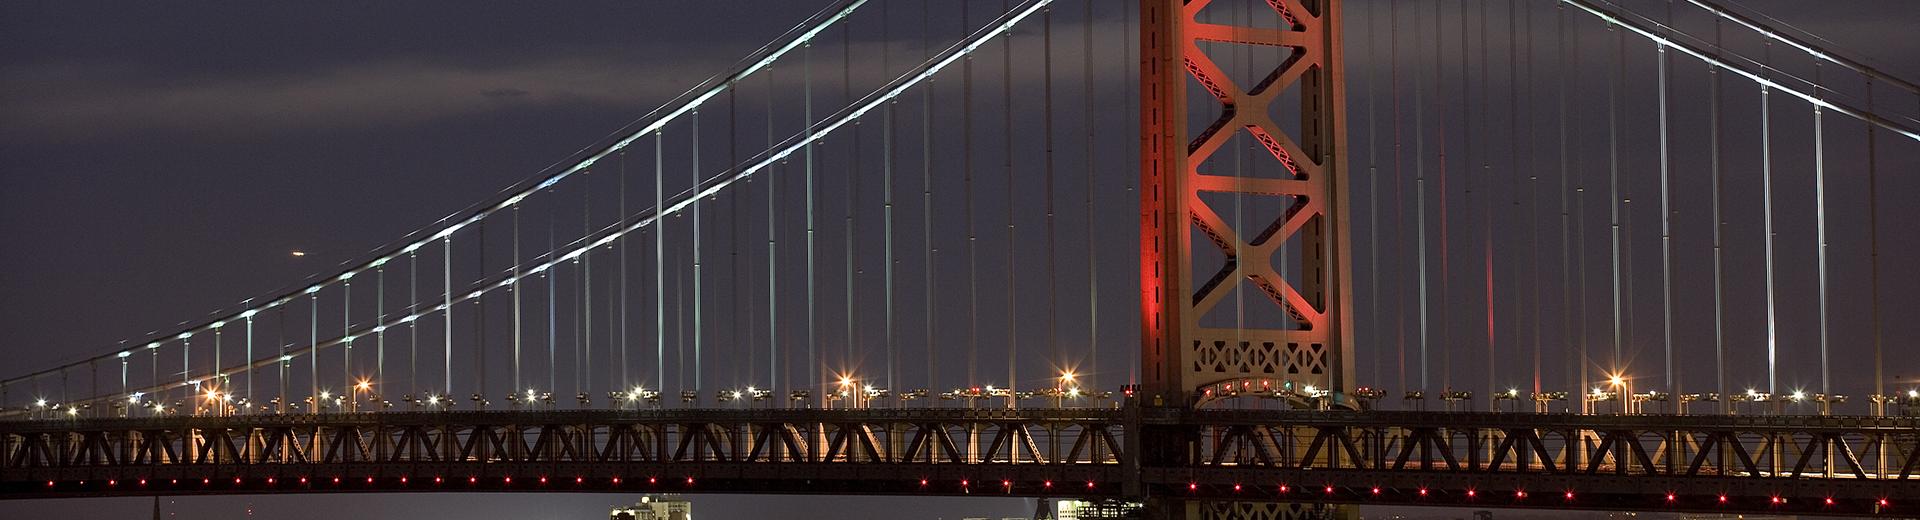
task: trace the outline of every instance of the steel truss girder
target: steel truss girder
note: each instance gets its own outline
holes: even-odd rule
[[[1136,409],[1039,409],[697,410],[397,413],[0,422],[0,498],[181,493],[422,490],[514,490],[923,493],[1001,493],[1028,496],[1119,496],[1130,485],[1143,494],[1199,501],[1377,503],[1757,512],[1858,513],[1877,497],[1920,497],[1920,419],[1852,417],[1609,416],[1475,412],[1385,412]],[[1142,461],[1120,448],[1146,428],[1186,432],[1168,450],[1194,454],[1183,461]],[[1579,501],[1490,502],[1460,494],[1469,488],[1488,493],[1579,491]],[[672,487],[636,487],[648,476],[675,481]],[[1808,507],[1813,497],[1833,497],[1837,507]],[[424,486],[433,477],[476,480]],[[535,485],[540,476],[582,480],[563,482]],[[1767,501],[1774,496],[1789,497],[1784,508]],[[1681,497],[1671,505],[1661,498],[1669,491]],[[1727,494],[1726,507],[1709,499]]]
[[[1280,379],[1342,392],[1351,385],[1351,325],[1347,260],[1343,77],[1338,39],[1338,0],[1272,0],[1265,3],[1286,21],[1281,29],[1201,23],[1196,15],[1215,0],[1151,0],[1142,2],[1142,124],[1141,261],[1144,388],[1159,406],[1182,406],[1216,397],[1200,390],[1212,384],[1243,379]],[[1253,86],[1238,85],[1200,46],[1200,42],[1291,48],[1287,59]],[[1241,132],[1260,145],[1289,175],[1271,178],[1202,172],[1199,166]],[[1221,328],[1203,327],[1200,320],[1236,290],[1244,282],[1287,317],[1290,323]],[[1203,193],[1284,197],[1288,203],[1279,217],[1250,229],[1236,229],[1202,197]],[[1195,135],[1187,132],[1189,76],[1219,105],[1221,116]],[[1291,135],[1268,113],[1284,91],[1298,87],[1300,134]],[[1200,231],[1226,258],[1219,267],[1195,264],[1191,231]],[[1281,245],[1297,238],[1302,271],[1288,279],[1275,266]]]

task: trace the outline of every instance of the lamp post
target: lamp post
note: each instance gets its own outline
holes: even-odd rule
[[[353,387],[353,394],[352,398],[351,411],[357,412],[362,393],[371,396],[371,389],[372,385],[370,381],[365,379],[360,379]]]

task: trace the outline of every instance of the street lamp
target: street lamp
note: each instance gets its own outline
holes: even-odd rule
[[[1633,406],[1632,393],[1629,379],[1624,374],[1616,373],[1610,375],[1608,380],[1616,395],[1621,397],[1621,410],[1623,414],[1627,414],[1634,413]]]
[[[354,395],[353,400],[352,411],[357,411],[361,393],[365,393],[370,396],[372,384],[369,380],[361,379],[353,386]]]

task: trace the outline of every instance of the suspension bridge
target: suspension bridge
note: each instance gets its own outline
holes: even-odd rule
[[[1882,339],[1911,336],[1909,285],[1912,245],[1882,236],[1915,216],[1895,175],[1920,165],[1920,89],[1831,42],[1741,6],[1698,0],[1375,1],[838,0],[741,61],[583,152],[346,266],[124,346],[60,346],[73,361],[0,380],[0,497],[25,498],[200,494],[458,491],[824,493],[1124,498],[1144,500],[1157,518],[1270,518],[1330,515],[1368,504],[1911,517],[1920,505],[1920,389],[1901,375],[1916,366]]]

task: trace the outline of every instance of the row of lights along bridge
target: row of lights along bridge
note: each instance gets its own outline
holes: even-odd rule
[[[1589,414],[1642,414],[1689,413],[1689,406],[1725,401],[1733,414],[1801,414],[1809,404],[1821,415],[1831,414],[1833,405],[1845,403],[1848,396],[1795,391],[1777,395],[1752,389],[1723,396],[1717,393],[1687,393],[1676,396],[1662,391],[1633,392],[1630,378],[1617,374],[1579,395]],[[287,403],[276,397],[261,404],[222,388],[194,381],[182,384],[195,390],[193,402],[157,400],[137,391],[111,406],[113,416],[216,415],[288,413],[301,403],[314,412],[367,412],[391,409],[395,404],[374,391],[374,382],[362,379],[351,385],[349,395],[324,390],[297,403]],[[920,401],[960,401],[972,408],[987,400],[1003,400],[1011,408],[1024,401],[1038,401],[1058,407],[1115,407],[1114,392],[1084,390],[1073,372],[1061,372],[1055,386],[1029,391],[1017,391],[990,385],[961,388],[935,394],[925,388],[896,393],[846,374],[837,381],[837,390],[826,394],[826,408],[906,407]],[[1202,392],[1209,398],[1251,397],[1286,401],[1311,407],[1326,408],[1334,403],[1330,390],[1278,380],[1243,380],[1208,387]],[[1920,389],[1909,389],[1903,394],[1870,396],[1871,415],[1920,415]],[[716,391],[714,400],[723,406],[772,407],[777,401],[772,390],[750,386]],[[607,393],[607,404],[614,409],[660,408],[663,400],[660,391],[639,386]],[[91,416],[93,404],[64,405],[40,398],[25,409],[30,419]],[[515,410],[558,406],[553,393],[531,388],[503,398]],[[408,394],[399,400],[417,410],[453,410],[460,401],[446,395],[428,393],[418,397]],[[1530,393],[1533,413],[1564,411],[1573,394],[1562,391]],[[1470,408],[1473,392],[1446,390],[1439,397],[1448,411]],[[1495,394],[1496,410],[1519,412],[1523,394],[1515,388]],[[811,390],[793,390],[785,397],[789,408],[812,408],[813,399]],[[1350,396],[1370,409],[1386,392],[1363,386]],[[1425,391],[1411,390],[1402,395],[1407,409],[1426,410],[1427,395]],[[681,403],[695,406],[702,401],[698,391],[686,389],[679,394]],[[574,398],[581,409],[594,405],[591,394],[577,393]],[[477,392],[468,399],[483,410],[493,403]],[[1130,398],[1134,389],[1128,384],[1120,392]]]

